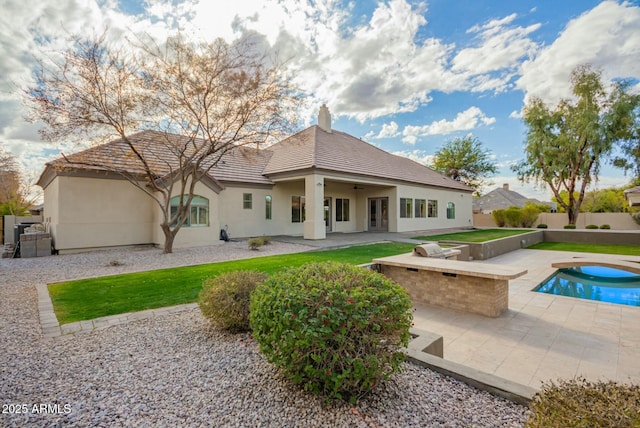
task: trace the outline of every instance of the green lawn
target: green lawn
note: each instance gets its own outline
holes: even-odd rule
[[[530,249],[564,251],[595,253],[606,254],[629,255],[640,256],[640,245],[620,245],[604,244],[582,243],[547,242],[543,242],[527,247]]]
[[[478,243],[521,234],[530,232],[533,230],[513,229],[487,229],[483,230],[476,230],[464,232],[425,236],[420,236],[412,238],[418,240],[441,241],[447,240],[449,241],[472,242]]]
[[[258,270],[271,273],[290,266],[298,266],[311,261],[325,261],[332,260],[355,264],[369,263],[374,258],[409,252],[415,245],[400,243],[383,243],[379,244],[362,245],[339,249],[270,256],[185,267],[174,268],[127,274],[49,284],[49,291],[58,321],[62,324],[111,315],[194,302],[196,301],[204,279],[224,272],[238,270]]]

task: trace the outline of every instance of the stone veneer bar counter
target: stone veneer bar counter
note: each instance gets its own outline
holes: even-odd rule
[[[509,280],[514,279],[526,274],[528,270],[492,264],[417,257],[410,253],[383,258],[374,259],[373,263],[380,265],[380,269],[383,274],[402,285],[414,301],[483,315],[490,317],[498,317],[508,309]]]

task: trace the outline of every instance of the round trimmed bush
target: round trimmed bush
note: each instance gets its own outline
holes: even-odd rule
[[[608,224],[604,224],[600,226],[600,229],[611,229],[611,226]]]
[[[537,228],[545,229],[548,228],[548,225],[543,223],[541,223],[537,225]]]
[[[407,347],[412,317],[412,303],[406,291],[399,285],[378,273],[352,265],[334,262],[307,264],[297,268],[291,268],[271,276],[262,284],[258,286],[252,295],[250,320],[254,335],[268,361],[281,368],[288,378],[308,391],[330,397],[355,401],[400,368],[405,356],[400,347]]]
[[[590,224],[585,226],[586,229],[597,229],[600,228],[596,225],[594,224]]]
[[[206,279],[203,283],[203,287],[200,293],[198,303],[202,313],[217,328],[232,332],[250,331],[249,317],[250,295],[257,285],[265,280],[267,276],[265,273],[256,271],[236,271],[221,274],[213,278]]]
[[[576,229],[576,225],[574,224],[568,224],[564,226],[564,229]]]

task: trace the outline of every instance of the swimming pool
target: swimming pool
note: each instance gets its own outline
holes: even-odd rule
[[[640,307],[640,275],[627,271],[600,266],[581,266],[579,267],[563,268],[556,271],[553,275],[536,287],[533,291],[578,298]]]

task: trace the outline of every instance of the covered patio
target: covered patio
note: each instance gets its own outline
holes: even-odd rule
[[[273,180],[276,186],[286,186],[291,188],[304,189],[304,194],[292,198],[292,221],[304,222],[304,240],[325,240],[331,233],[377,232],[392,232],[397,230],[397,186],[386,183],[378,183],[371,180],[358,180],[351,177],[340,177],[336,174],[329,175],[317,174],[311,174],[302,176],[281,178]]]

